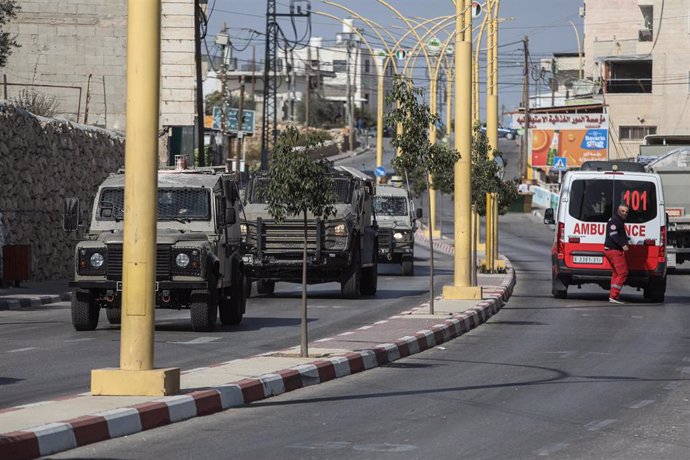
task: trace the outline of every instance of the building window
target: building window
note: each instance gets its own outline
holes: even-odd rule
[[[366,59],[365,62],[365,73],[368,74],[370,73],[370,63],[369,59]]]
[[[336,72],[347,72],[347,61],[345,60],[334,60],[333,63],[333,71]]]
[[[606,61],[606,71],[606,93],[652,93],[652,60],[621,61],[618,60],[614,61]]]
[[[650,135],[656,134],[657,130],[657,126],[620,126],[619,131],[619,140],[624,141],[628,140],[630,141],[639,140],[643,140],[645,136]]]

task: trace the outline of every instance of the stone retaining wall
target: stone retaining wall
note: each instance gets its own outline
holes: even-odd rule
[[[64,197],[79,197],[81,209],[90,209],[97,188],[107,175],[124,166],[124,139],[118,133],[76,124],[63,120],[37,117],[27,112],[5,105],[0,105],[0,245],[29,244],[31,248],[31,279],[35,281],[49,279],[68,279],[72,277],[73,251],[77,235],[64,233],[62,226]]]

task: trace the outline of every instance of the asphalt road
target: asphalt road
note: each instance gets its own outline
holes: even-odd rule
[[[550,296],[549,247],[553,232],[532,215],[513,214],[501,217],[501,252],[509,256],[517,271],[518,283],[508,306],[482,326],[445,345],[380,368],[229,411],[63,453],[53,458],[100,458],[141,459],[153,457],[178,458],[296,459],[469,458],[475,459],[556,457],[570,459],[685,459],[690,446],[690,354],[688,350],[690,321],[688,271],[670,277],[665,305],[644,303],[641,293],[626,287],[622,297],[630,303],[619,307],[607,303],[607,293],[596,286],[570,290],[568,299],[556,300]]]
[[[17,311],[0,311],[0,335],[2,342],[0,353],[0,408],[9,407],[89,391],[91,368],[119,367],[120,328],[109,324],[103,311],[98,329],[91,332],[75,332],[71,324],[70,307],[68,301],[45,306]],[[301,285],[278,282],[274,296],[254,296],[249,299],[244,320],[239,326],[221,326],[214,333],[196,333],[191,330],[188,310],[156,310],[155,364],[158,368],[172,366],[188,369],[287,348],[299,344]],[[378,291],[375,297],[355,300],[341,299],[339,283],[332,283],[309,286],[309,325],[310,341],[361,327],[418,305],[428,299],[429,250],[419,245],[415,249],[415,277],[401,277],[399,265],[381,265]],[[438,293],[452,278],[452,258],[437,253],[435,285]],[[368,157],[373,166],[373,152],[353,159],[359,162]]]

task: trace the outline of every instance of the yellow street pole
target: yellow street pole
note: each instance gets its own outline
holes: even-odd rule
[[[472,126],[472,71],[472,25],[471,0],[456,0],[455,61],[455,91],[456,97],[455,110],[455,133],[454,146],[461,156],[455,166],[455,198],[454,245],[455,249],[454,260],[454,285],[444,286],[443,297],[447,299],[482,299],[482,287],[472,285],[471,240],[472,236],[471,221],[471,160]]]
[[[161,0],[130,0],[128,4],[126,144],[125,159],[125,205],[120,369],[92,369],[91,389],[92,395],[128,395],[157,396],[170,394],[180,390],[180,368],[153,369],[153,342],[155,301],[156,229],[160,59],[160,22]]]

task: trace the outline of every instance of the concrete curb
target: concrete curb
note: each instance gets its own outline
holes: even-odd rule
[[[245,405],[287,392],[365,371],[429,349],[458,337],[482,324],[499,311],[511,296],[516,282],[515,272],[508,260],[508,273],[500,286],[486,286],[483,291],[488,298],[481,301],[476,306],[426,329],[398,339],[394,342],[379,344],[371,348],[355,351],[338,356],[316,360],[310,363],[219,386],[192,391],[186,394],[166,397],[150,402],[93,414],[29,429],[0,435],[0,460],[20,460],[40,457],[101,441],[128,435],[167,425],[198,416],[203,416]]]
[[[445,238],[440,239],[438,238],[434,238],[434,249],[449,255],[454,255],[454,245],[446,242],[448,240]],[[428,246],[430,241],[426,234],[419,228],[415,234],[415,241]]]
[[[5,310],[15,310],[25,308],[31,308],[63,301],[71,301],[71,293],[67,292],[59,295],[47,295],[31,297],[12,297],[0,298],[0,311]]]

